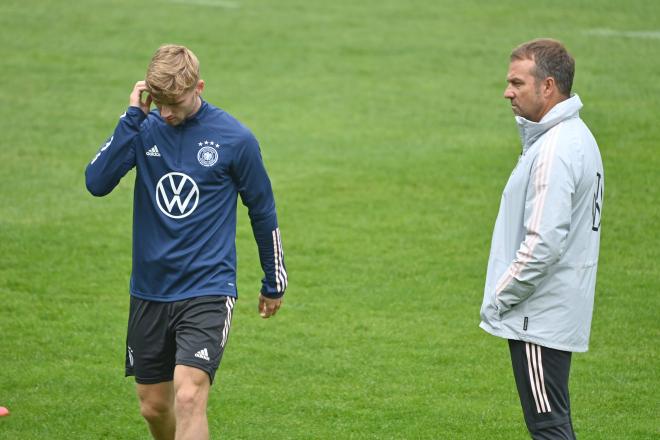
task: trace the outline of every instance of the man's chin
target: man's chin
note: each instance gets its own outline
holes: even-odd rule
[[[523,114],[517,107],[513,107],[512,105],[512,111],[514,115],[514,116],[521,117],[525,119],[529,119],[529,117],[525,114]]]

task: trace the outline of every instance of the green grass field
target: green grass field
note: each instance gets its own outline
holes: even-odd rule
[[[543,35],[562,39],[578,61],[574,88],[585,104],[582,115],[599,142],[607,176],[599,273],[590,351],[573,357],[571,386],[574,422],[579,439],[660,439],[659,354],[660,226],[660,127],[660,3],[654,0],[552,2],[413,0],[316,1],[312,0],[173,0],[125,1],[3,0],[0,4],[1,61],[0,122],[0,404],[13,412],[0,420],[0,439],[147,439],[131,380],[122,377],[131,257],[132,172],[109,197],[95,199],[85,190],[83,170],[125,109],[134,82],[143,78],[150,55],[163,42],[185,43],[198,54],[207,86],[204,97],[244,121],[257,134],[274,187],[290,280],[285,306],[273,320],[263,320],[256,314],[256,294],[261,276],[246,209],[240,208],[238,237],[240,298],[224,360],[211,393],[209,415],[213,439],[527,439],[505,342],[477,328],[490,241],[501,192],[519,154],[519,137],[508,104],[502,97],[510,50],[520,42]]]

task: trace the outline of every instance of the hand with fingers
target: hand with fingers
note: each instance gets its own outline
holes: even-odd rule
[[[259,298],[258,311],[261,317],[265,319],[275,315],[281,306],[282,304],[282,298],[273,299],[264,296],[260,293]]]
[[[152,98],[147,89],[146,82],[144,81],[138,81],[135,85],[133,90],[130,95],[129,101],[129,105],[131,106],[140,108],[145,114],[149,113],[151,104],[152,102]],[[142,97],[143,93],[147,94],[146,98],[143,102]]]

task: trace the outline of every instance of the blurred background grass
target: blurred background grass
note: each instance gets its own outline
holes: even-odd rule
[[[0,420],[0,439],[146,439],[131,379],[122,378],[131,250],[132,173],[105,199],[95,199],[85,192],[82,172],[127,105],[132,84],[143,77],[150,56],[162,42],[187,44],[201,59],[206,99],[244,121],[258,136],[275,191],[290,281],[284,308],[274,320],[262,321],[256,313],[256,293],[261,275],[247,215],[241,205],[238,235],[240,297],[228,347],[211,396],[209,416],[213,437],[292,439],[526,439],[505,343],[477,329],[490,238],[501,191],[519,153],[519,139],[509,107],[502,98],[509,51],[520,42],[545,35],[563,40],[578,62],[574,88],[585,104],[582,115],[599,141],[607,177],[600,267],[590,353],[574,356],[571,387],[575,426],[580,439],[653,438],[660,436],[657,413],[659,246],[658,150],[660,5],[653,1],[554,2],[552,6],[501,1],[309,1],[293,0],[82,2],[4,0],[0,6],[2,64],[0,154],[0,400],[13,414]]]

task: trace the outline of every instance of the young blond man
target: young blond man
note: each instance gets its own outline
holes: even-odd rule
[[[226,112],[204,101],[201,96],[205,84],[199,74],[199,61],[190,50],[183,46],[163,45],[156,51],[147,70],[146,79],[136,83],[129,97],[129,107],[121,117],[112,136],[105,142],[86,169],[86,187],[95,196],[107,195],[131,168],[136,167],[134,195],[133,257],[130,291],[131,296],[126,349],[126,375],[135,377],[141,412],[155,439],[195,440],[208,438],[207,406],[208,394],[227,342],[234,304],[237,298],[235,234],[237,196],[247,207],[264,275],[257,309],[263,318],[274,316],[280,307],[288,281],[271,184],[263,164],[258,143],[251,131]]]

